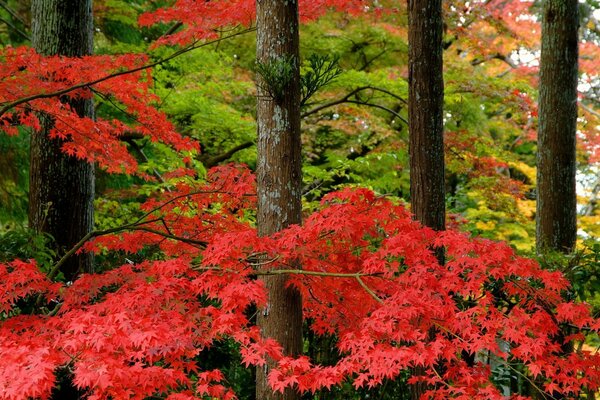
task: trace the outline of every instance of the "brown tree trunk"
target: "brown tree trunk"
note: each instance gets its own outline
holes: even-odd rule
[[[421,223],[436,230],[445,230],[445,194],[443,128],[443,101],[444,95],[442,45],[443,31],[442,0],[409,0],[409,98],[408,111],[409,115],[410,184],[412,213]]]
[[[415,218],[423,224],[436,230],[445,230],[445,193],[443,127],[443,104],[444,94],[443,71],[443,21],[441,0],[408,0],[409,40],[409,94],[408,105],[409,127],[410,180],[411,207]],[[411,386],[411,399],[419,399],[426,389],[426,385],[420,383]],[[444,249],[435,249],[440,263],[444,262]],[[414,368],[413,374],[420,375],[424,373],[423,368]]]
[[[540,253],[550,249],[568,253],[573,250],[576,240],[576,133],[577,111],[578,57],[578,29],[579,25],[577,0],[547,0],[543,2],[542,21],[542,41],[539,92],[539,117],[537,171],[537,249]]]
[[[298,25],[298,0],[257,0],[257,62],[264,67],[280,73],[277,80],[282,86],[277,90],[277,82],[267,82],[258,76],[257,124],[258,128],[258,145],[257,174],[258,208],[257,223],[259,236],[270,235],[291,225],[301,223],[301,186],[302,182],[300,128],[299,38]],[[263,278],[269,294],[268,306],[258,314],[257,321],[264,335],[275,339],[282,345],[286,355],[299,355],[302,350],[302,306],[300,293],[295,288],[286,288],[286,276],[271,276]],[[293,390],[288,390],[283,394],[274,394],[267,382],[267,376],[273,364],[269,362],[266,368],[257,368],[256,396],[258,400],[281,399],[299,399],[299,394]],[[285,65],[290,68],[278,68]]]
[[[53,124],[52,117],[42,116],[42,129],[31,134],[29,210],[29,226],[35,230],[53,235],[59,255],[68,250],[93,228],[94,168],[92,164],[64,155],[60,150],[61,142],[57,140],[50,140],[47,135]],[[82,56],[91,54],[93,49],[93,33],[92,0],[33,0],[32,5],[32,43],[38,53],[49,55]],[[73,257],[65,263],[61,270],[67,280],[73,280],[79,272],[92,272],[92,258],[90,254],[85,253]],[[91,100],[68,100],[80,116],[93,117],[93,104]]]
[[[578,78],[578,36],[579,20],[577,0],[544,0],[542,12],[542,43],[540,68],[537,173],[536,240],[537,251],[541,254],[550,251],[559,251],[567,254],[574,250],[577,232],[576,167],[577,94]],[[568,328],[564,328],[556,337],[556,342],[561,344],[563,354],[573,353],[573,343],[564,340],[570,333]],[[559,393],[538,393],[537,398],[552,397],[558,399],[565,398]]]

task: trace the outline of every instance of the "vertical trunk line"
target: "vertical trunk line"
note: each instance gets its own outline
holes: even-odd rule
[[[61,140],[49,139],[48,135],[54,124],[53,119],[42,115],[42,128],[31,133],[29,211],[29,226],[36,231],[49,233],[54,239],[59,256],[70,249],[86,234],[93,229],[94,171],[93,164],[70,157],[61,152]],[[93,33],[92,0],[33,0],[32,5],[32,45],[38,53],[46,55],[62,55],[72,57],[77,57],[93,54]],[[92,254],[83,253],[72,257],[60,268],[66,280],[72,280],[81,272],[92,272]],[[65,100],[82,117],[94,118],[93,103],[91,99]]]
[[[259,236],[271,235],[293,224],[301,224],[301,192],[302,176],[301,169],[300,104],[298,0],[257,0],[257,62],[265,67],[289,63],[290,76],[281,76],[284,86],[281,95],[274,94],[269,82],[258,76],[257,123],[258,136],[257,179],[258,203],[257,225]],[[281,344],[286,355],[299,355],[302,351],[302,305],[300,292],[292,287],[287,287],[287,276],[269,276],[263,278],[269,297],[267,308],[259,312],[257,322],[264,336],[274,338]],[[280,399],[291,400],[301,398],[296,391],[289,389],[283,394],[273,392],[267,382],[268,374],[274,363],[269,359],[266,368],[257,368],[256,398],[261,400]]]
[[[539,92],[539,115],[537,169],[536,243],[538,252],[542,253],[547,250],[553,250],[569,253],[574,249],[576,238],[576,138],[577,112],[578,52],[578,33],[579,21],[577,0],[546,0],[543,5],[542,18],[542,39]]]
[[[410,191],[412,212],[416,221],[437,231],[445,230],[445,187],[443,125],[443,109],[444,93],[443,70],[443,20],[441,0],[408,0],[409,78],[409,92],[408,105],[409,127]],[[411,399],[419,399],[427,389],[427,384],[420,382],[409,387]],[[435,252],[440,263],[444,264],[444,248],[436,248]],[[418,367],[411,370],[414,376],[424,375],[426,369]],[[435,332],[429,332],[431,336]]]

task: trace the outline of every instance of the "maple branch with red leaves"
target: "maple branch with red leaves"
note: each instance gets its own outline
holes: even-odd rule
[[[141,226],[156,222],[164,222],[164,218],[159,218],[143,221],[155,212],[180,199],[200,194],[214,193],[218,193],[218,189],[214,191],[197,191],[175,196],[150,210],[144,214],[132,223],[108,229],[91,231],[86,234],[52,266],[48,274],[49,279],[55,278],[59,271],[61,266],[66,262],[68,258],[72,256],[78,251],[91,239],[96,237],[108,235],[125,231],[144,231],[182,242],[198,246],[205,247],[207,243],[203,241],[198,241],[193,239],[181,237],[174,235],[169,232],[164,232]]]
[[[254,271],[248,275],[253,276],[264,276],[287,275],[318,276],[316,277],[351,278],[355,279],[364,290],[375,300],[382,305],[384,301],[363,281],[362,277],[382,277],[384,273],[363,273],[359,272],[355,273],[344,273],[295,269],[274,269],[272,270],[264,270]],[[229,270],[217,267],[211,267],[195,266],[191,269],[198,271],[218,271],[234,273],[239,271]],[[278,257],[275,257],[267,262],[270,263],[276,261]]]
[[[175,239],[180,241],[198,245],[203,244],[203,245],[207,244],[203,242],[201,243],[190,239],[177,237],[168,233],[162,232],[148,228],[143,227],[143,225],[161,221],[161,218],[124,225],[118,227],[101,230],[94,230],[89,232],[85,235],[68,251],[54,264],[48,274],[48,278],[51,279],[55,278],[59,271],[61,266],[72,256],[78,251],[90,240],[96,237],[127,231],[145,231],[163,236],[166,238]]]
[[[134,68],[116,72],[91,81],[81,83],[59,90],[48,93],[39,93],[9,102],[0,103],[4,104],[0,110],[0,117],[15,107],[29,102],[34,100],[59,97],[79,89],[83,89],[117,77],[142,71],[155,67],[193,50],[215,44],[225,40],[255,31],[256,27],[250,27],[234,33],[212,40],[200,43],[196,42],[175,52],[168,56],[147,64]]]

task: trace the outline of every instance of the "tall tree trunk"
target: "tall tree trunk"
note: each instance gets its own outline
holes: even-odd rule
[[[54,124],[50,116],[42,116],[42,129],[31,133],[29,212],[29,226],[35,230],[51,234],[54,238],[59,254],[68,250],[93,228],[94,170],[94,165],[65,155],[60,151],[61,141],[47,138],[48,133]],[[32,0],[32,43],[37,52],[46,55],[62,55],[75,57],[93,54],[93,40],[92,0]],[[92,272],[92,258],[90,254],[84,253],[73,257],[65,263],[61,270],[67,280],[73,280],[79,272]],[[80,116],[93,117],[94,112],[92,100],[69,100],[69,104],[75,109]]]
[[[270,235],[291,225],[301,223],[301,186],[302,182],[300,128],[300,102],[298,4],[297,0],[257,0],[257,62],[265,68],[275,72],[278,77],[276,82],[267,82],[258,76],[257,122],[258,128],[258,149],[257,172],[258,206],[257,224],[259,236]],[[264,335],[275,339],[282,345],[286,355],[298,355],[302,350],[302,312],[301,295],[296,289],[286,287],[286,276],[272,276],[263,278],[269,294],[268,306],[260,312],[257,321]],[[267,382],[268,373],[273,363],[268,363],[267,367],[257,369],[256,396],[259,400],[280,399],[298,399],[299,395],[293,390],[288,390],[282,395],[273,393]]]
[[[536,225],[537,249],[540,253],[550,249],[567,253],[573,250],[576,240],[576,132],[577,110],[578,58],[578,29],[579,25],[577,0],[546,0],[543,5],[542,18],[542,41],[539,92],[539,117],[537,171],[537,212]]]
[[[444,168],[443,123],[443,104],[444,94],[443,71],[443,20],[441,0],[408,0],[409,40],[409,94],[408,105],[409,127],[410,181],[411,207],[415,218],[423,224],[436,230],[445,230],[445,191]],[[426,389],[426,384],[419,383],[411,386],[411,399],[419,399]],[[435,249],[440,263],[444,262],[444,249]],[[419,375],[424,373],[423,368],[414,368],[412,374]]]
[[[441,0],[409,0],[409,91],[408,112],[409,116],[410,186],[412,212],[421,223],[436,230],[445,230],[445,194],[443,128],[443,102],[444,96],[442,43],[443,29],[442,4]]]
[[[577,0],[545,0],[543,4],[542,17],[542,42],[540,67],[537,172],[536,239],[537,252],[541,254],[552,250],[569,254],[575,247],[577,230],[576,169],[577,90],[578,82],[578,36],[579,20]],[[563,355],[573,352],[573,343],[564,340],[571,333],[565,328],[556,336],[556,342],[561,344]],[[556,393],[547,393],[557,399],[565,397]],[[549,396],[541,393],[536,396],[543,399]]]

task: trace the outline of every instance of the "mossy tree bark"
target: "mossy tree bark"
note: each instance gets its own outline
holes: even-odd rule
[[[299,28],[297,0],[257,0],[257,62],[274,73],[275,81],[269,82],[258,76],[257,124],[258,128],[258,145],[257,174],[258,208],[257,223],[259,236],[268,236],[291,225],[301,223],[301,187],[302,182],[300,128]],[[282,345],[286,355],[298,355],[302,350],[302,311],[301,294],[294,288],[286,286],[286,276],[271,276],[263,278],[269,294],[268,306],[259,312],[257,321],[264,335],[275,339]],[[273,393],[267,382],[268,374],[273,365],[270,361],[266,367],[257,369],[256,396],[259,400],[281,399],[290,400],[301,398],[294,390],[288,390],[283,394]]]
[[[29,210],[29,226],[35,230],[51,234],[55,240],[59,254],[68,250],[93,228],[94,170],[94,165],[65,155],[60,151],[61,141],[47,138],[53,124],[51,116],[42,116],[42,129],[31,134]],[[92,0],[32,0],[32,43],[37,52],[46,55],[62,55],[76,57],[92,54],[93,38]],[[79,272],[92,272],[92,258],[90,254],[83,253],[75,256],[65,263],[61,270],[67,280],[73,280]],[[93,117],[94,112],[92,100],[67,100],[81,117]]]

